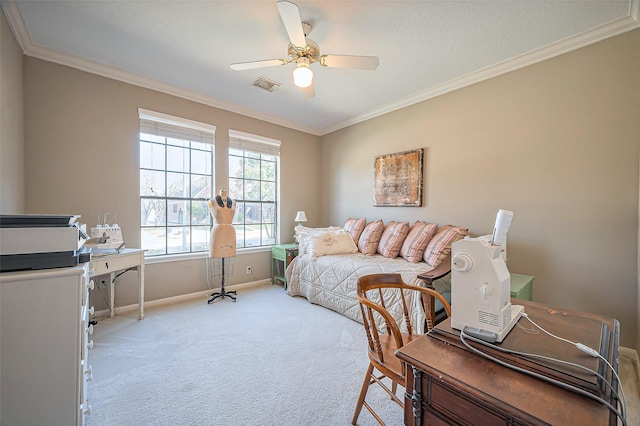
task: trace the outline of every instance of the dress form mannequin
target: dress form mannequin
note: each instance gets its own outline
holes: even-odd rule
[[[232,272],[231,261],[236,254],[236,236],[235,229],[232,225],[233,218],[235,213],[235,208],[233,200],[228,197],[227,191],[223,189],[212,199],[208,201],[208,207],[214,220],[214,224],[211,230],[209,245],[209,257],[213,259],[213,262],[220,262],[221,270],[219,273],[214,265],[215,275],[221,277],[221,287],[220,292],[212,293],[208,303],[210,303],[219,297],[223,298],[227,296],[235,301],[236,299],[236,291],[225,292],[224,286],[226,277],[231,277]]]

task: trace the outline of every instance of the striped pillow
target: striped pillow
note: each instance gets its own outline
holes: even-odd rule
[[[360,252],[366,255],[375,255],[384,227],[383,221],[380,219],[373,222],[368,223],[365,227],[359,239],[358,244],[358,248]]]
[[[437,224],[428,223],[420,221],[416,221],[411,227],[399,252],[400,256],[409,262],[416,263],[422,261],[425,250],[428,244],[435,234],[438,227]]]
[[[352,218],[348,218],[345,223],[343,227],[352,237],[355,243],[357,244],[366,224],[366,218],[362,218],[356,219]]]
[[[409,230],[409,222],[398,222],[392,221],[387,224],[382,234],[376,251],[387,258],[396,258],[407,235]]]
[[[440,228],[438,231],[428,244],[424,254],[424,261],[433,267],[437,267],[446,256],[450,254],[452,243],[461,239],[468,235],[468,229],[449,225],[447,225]]]

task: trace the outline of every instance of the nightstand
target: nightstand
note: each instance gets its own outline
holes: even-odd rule
[[[274,284],[278,281],[283,283],[284,289],[287,289],[287,283],[285,274],[285,270],[291,262],[298,254],[298,244],[285,244],[283,245],[275,245],[271,246],[272,252],[272,260],[271,264],[272,268],[272,284]]]
[[[511,280],[510,284],[511,290],[510,296],[513,298],[525,300],[532,301],[533,284],[534,278],[533,276],[511,273]]]

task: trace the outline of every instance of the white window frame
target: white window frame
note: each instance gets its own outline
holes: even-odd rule
[[[275,190],[274,213],[274,232],[273,241],[263,241],[258,245],[246,246],[246,238],[240,236],[238,232],[243,232],[247,224],[246,219],[244,221],[236,214],[233,224],[236,228],[238,243],[237,247],[239,251],[251,251],[263,249],[272,245],[280,243],[280,188],[281,184],[280,173],[280,148],[281,142],[278,140],[231,129],[229,131],[229,151],[228,156],[230,162],[232,155],[231,150],[237,150],[276,157],[275,172]],[[251,202],[251,200],[245,200],[237,194],[233,194],[231,188],[229,188],[230,196],[240,203],[247,202]],[[230,177],[231,171],[228,176],[230,181],[236,177]],[[240,244],[241,240],[245,243]]]
[[[163,196],[154,197],[139,194],[141,212],[144,200],[154,199],[165,199],[169,211],[169,203],[177,199],[189,201],[189,203],[207,201],[213,196],[215,185],[215,131],[216,127],[212,125],[139,108],[140,133],[147,133],[162,137],[181,139],[193,142],[211,144],[211,172],[210,176],[211,182],[210,193],[203,197],[193,198],[192,193],[187,197],[171,197],[165,192]],[[171,228],[169,221],[166,216],[163,224],[157,226],[165,228],[165,248],[164,253],[155,254],[149,251],[144,254],[151,259],[183,257],[195,255],[200,257],[207,252],[208,246],[200,250],[194,250],[190,240],[188,251],[170,252],[168,240],[168,232]],[[207,213],[207,222],[198,226],[191,221],[191,217],[185,218],[186,223],[182,226],[192,231],[197,227],[209,230],[212,224],[211,216]],[[141,245],[145,248],[143,242],[143,232],[149,226],[143,226],[142,217],[140,217],[140,227]],[[188,150],[190,155],[198,149],[189,146]],[[188,174],[191,178],[194,174],[190,164]],[[165,163],[164,172],[167,173],[167,160],[165,156]],[[140,173],[147,170],[139,165]],[[138,142],[140,148],[142,141],[139,134]],[[167,216],[171,212],[164,212]],[[193,232],[189,232],[190,238]],[[151,170],[162,170],[155,168]]]

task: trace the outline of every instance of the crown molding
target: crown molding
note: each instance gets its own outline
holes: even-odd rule
[[[338,130],[385,114],[447,93],[540,62],[598,42],[603,40],[635,29],[640,28],[640,0],[630,0],[629,16],[621,18],[582,33],[559,41],[472,73],[463,76],[407,97],[366,114],[362,115],[327,128],[322,129],[321,135],[325,135]]]
[[[33,43],[16,2],[10,1],[0,3],[18,43],[24,54],[130,84],[164,93],[210,106],[317,136],[322,136],[344,128],[412,105],[485,80],[541,62],[640,27],[640,0],[630,0],[628,15],[582,33],[534,50],[521,55],[409,96],[370,112],[323,129],[309,127],[227,102],[205,95],[72,55],[39,46]]]

